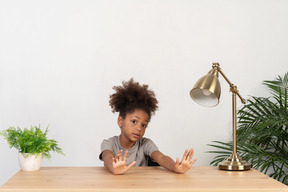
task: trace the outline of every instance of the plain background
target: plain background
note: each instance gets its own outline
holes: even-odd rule
[[[214,108],[207,108],[200,106],[190,99],[189,92],[197,80],[211,69],[212,62],[219,62],[222,69],[232,83],[237,85],[241,95],[247,99],[251,96],[269,96],[269,90],[262,84],[263,80],[273,80],[279,75],[283,76],[287,72],[288,62],[288,1],[284,0],[101,0],[0,0],[0,130],[6,129],[10,126],[18,126],[22,128],[40,124],[43,129],[49,126],[49,137],[58,141],[66,156],[52,153],[52,161],[44,160],[42,166],[104,166],[98,158],[101,140],[121,133],[116,123],[118,114],[113,114],[109,105],[109,95],[113,93],[112,87],[132,77],[142,84],[148,84],[155,92],[159,101],[159,108],[148,127],[145,136],[151,138],[158,146],[161,151],[174,159],[183,155],[185,149],[193,147],[195,151],[196,166],[208,166],[213,158],[207,151],[212,149],[206,145],[215,140],[230,141],[232,137],[232,102],[228,84],[221,76],[222,92],[220,104]],[[19,170],[17,151],[10,148],[2,136],[0,140],[0,186]],[[243,106],[238,98],[237,109]]]

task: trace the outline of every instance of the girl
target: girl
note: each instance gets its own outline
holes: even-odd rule
[[[152,115],[154,114],[158,107],[158,102],[153,91],[148,89],[148,85],[141,85],[132,79],[127,82],[122,82],[122,86],[114,86],[115,93],[110,96],[110,102],[109,102],[113,112],[119,112],[118,122],[121,132],[120,136],[115,136],[103,141],[101,145],[101,153],[99,157],[103,161],[106,168],[113,174],[123,174],[129,170],[132,166],[148,166],[149,159],[151,159],[163,167],[171,171],[178,173],[184,173],[190,169],[196,160],[197,159],[192,160],[194,152],[192,148],[190,151],[186,150],[181,161],[181,163],[178,157],[175,162],[169,157],[160,152],[152,140],[143,137]]]

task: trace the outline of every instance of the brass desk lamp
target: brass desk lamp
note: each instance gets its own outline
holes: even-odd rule
[[[233,153],[224,161],[218,164],[218,168],[222,170],[236,170],[240,171],[244,170],[248,170],[251,168],[251,164],[245,161],[237,154],[236,133],[236,95],[238,96],[243,104],[245,104],[245,100],[241,96],[238,91],[236,86],[232,84],[224,74],[221,69],[219,63],[213,63],[212,68],[208,73],[208,74],[200,78],[196,83],[190,92],[191,98],[197,103],[203,106],[209,107],[213,107],[218,105],[221,93],[221,88],[220,83],[218,77],[218,72],[223,76],[230,86],[230,90],[232,93],[233,118]]]

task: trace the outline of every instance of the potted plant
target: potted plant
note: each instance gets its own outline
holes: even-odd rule
[[[254,168],[258,169],[271,177],[288,185],[288,73],[286,73],[283,78],[279,76],[274,81],[265,81],[262,83],[268,87],[273,97],[251,97],[248,101],[238,112],[239,118],[238,122],[239,126],[236,132],[237,136],[237,150],[240,156],[246,161],[250,161]],[[214,141],[215,144],[209,145],[219,150],[208,152],[218,154],[211,163],[212,165],[216,165],[228,157],[232,150],[232,142],[226,142]]]
[[[25,128],[22,130],[18,127],[16,128],[12,126],[5,130],[0,132],[0,135],[4,136],[8,143],[11,149],[13,147],[17,149],[19,153],[18,155],[19,159],[19,163],[22,170],[27,171],[32,171],[39,170],[41,166],[42,158],[46,158],[50,160],[51,156],[50,152],[53,151],[58,153],[64,155],[62,149],[58,147],[57,141],[53,139],[47,139],[48,126],[44,132],[40,129],[40,124],[39,127],[33,126],[29,129]]]

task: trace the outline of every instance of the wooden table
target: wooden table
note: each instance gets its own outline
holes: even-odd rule
[[[193,191],[206,192],[230,192],[235,191],[256,192],[254,191],[288,192],[288,186],[281,183],[255,170],[243,171],[239,172],[235,171],[225,171],[219,170],[215,167],[194,167],[185,174],[177,174],[166,170],[160,167],[134,167],[123,175],[114,175],[109,172],[103,167],[42,167],[40,171],[32,172],[19,171],[7,182],[0,188],[0,192],[6,191],[13,192],[35,192],[68,191],[77,192],[75,191],[88,192],[100,191],[107,192],[128,192],[126,191],[135,192],[160,191],[162,192],[167,191],[174,192],[178,191],[183,192]]]

